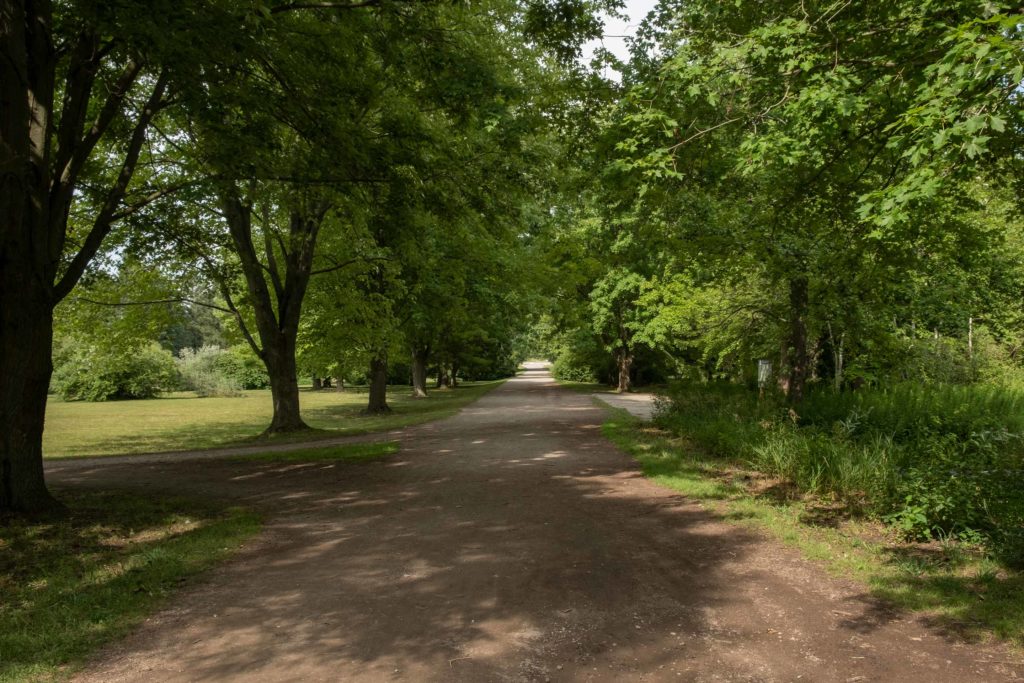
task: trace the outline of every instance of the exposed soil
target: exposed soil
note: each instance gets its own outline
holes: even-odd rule
[[[401,432],[402,452],[383,461],[358,464],[239,462],[213,458],[186,461],[115,459],[50,463],[50,479],[59,485],[114,487],[227,497],[261,509],[267,517],[266,531],[231,561],[182,594],[124,641],[102,653],[77,680],[86,681],[578,681],[1013,681],[1024,675],[1024,663],[1000,647],[963,643],[914,617],[886,610],[854,584],[832,578],[791,550],[718,518],[704,508],[643,478],[632,461],[600,436],[603,412],[588,396],[557,388],[545,372],[535,371],[507,383],[452,418]]]

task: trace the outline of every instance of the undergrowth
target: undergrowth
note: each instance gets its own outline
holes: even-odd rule
[[[794,410],[775,397],[762,400],[740,385],[690,384],[675,385],[657,423],[672,433],[684,435],[711,456],[741,462],[745,466],[793,484],[798,491],[838,501],[852,513],[880,519],[912,540],[952,538],[984,549],[1009,567],[1024,566],[1024,395],[1010,389],[992,386],[899,386],[886,390],[864,390],[846,393],[813,392]]]

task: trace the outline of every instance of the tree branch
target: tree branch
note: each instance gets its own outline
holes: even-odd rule
[[[68,87],[73,89],[66,98],[67,111],[62,113],[61,129],[59,133],[58,154],[56,161],[53,186],[50,192],[50,203],[51,211],[58,225],[63,225],[69,210],[78,176],[96,145],[105,133],[120,110],[126,96],[140,74],[142,65],[132,60],[126,65],[88,131],[82,134],[82,129],[98,61],[94,64],[81,66],[82,71],[92,69],[73,83],[69,74]],[[57,240],[51,245],[55,259],[64,245]],[[65,122],[65,115],[70,118]]]
[[[134,173],[140,152],[146,138],[149,124],[161,107],[161,101],[168,82],[168,73],[164,70],[159,76],[149,97],[136,123],[117,179],[110,189],[97,217],[81,248],[73,258],[67,269],[54,288],[54,301],[58,302],[68,295],[80,278],[88,264],[95,255],[112,226],[117,208],[123,199]]]
[[[186,303],[216,310],[230,314],[235,313],[231,309],[214,304],[183,297],[179,297],[144,301],[118,302],[101,301],[82,296],[76,296],[74,300],[101,306],[114,307],[142,306],[147,305],[155,305],[171,303]]]
[[[171,186],[157,190],[147,195],[137,202],[114,214],[112,218],[112,222],[128,217],[146,206],[159,199],[170,195],[198,182],[200,182],[195,180],[190,180]]]
[[[276,297],[280,303],[284,296],[284,288],[281,280],[272,240],[269,208],[266,203],[263,203],[261,209],[263,240],[264,238],[264,247],[267,263],[264,269],[269,273]],[[288,258],[288,252],[278,234],[278,240],[284,256],[287,261]]]
[[[343,262],[334,264],[333,266],[311,271],[310,276],[323,274],[339,270],[359,262],[369,263],[379,261],[386,261],[391,260],[390,257],[381,256],[377,257],[365,257],[361,256],[347,260]]]
[[[380,5],[380,0],[360,0],[362,1],[349,3],[341,2],[295,2],[277,6],[270,9],[270,14],[276,14],[285,12],[309,9],[333,9],[348,10]]]

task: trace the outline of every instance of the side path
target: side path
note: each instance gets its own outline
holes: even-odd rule
[[[400,453],[383,461],[364,463],[243,463],[221,460],[106,464],[102,467],[55,469],[52,476],[63,485],[114,486],[225,496],[263,509],[268,519],[266,532],[235,559],[183,594],[126,640],[102,654],[79,681],[517,681],[1014,681],[1024,670],[1003,648],[963,644],[928,627],[922,620],[886,611],[855,585],[833,579],[792,551],[719,519],[702,508],[642,477],[632,461],[599,435],[604,412],[587,396],[559,389],[545,372],[533,371],[506,384],[452,418],[405,432]]]

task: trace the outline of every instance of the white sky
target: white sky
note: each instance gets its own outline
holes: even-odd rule
[[[594,50],[602,45],[611,52],[624,61],[629,57],[626,48],[626,41],[622,38],[612,36],[634,35],[639,24],[654,7],[658,0],[625,0],[624,12],[629,18],[625,21],[612,18],[606,18],[604,31],[606,36],[603,41],[592,41],[584,46],[583,55],[584,64],[590,61]]]

